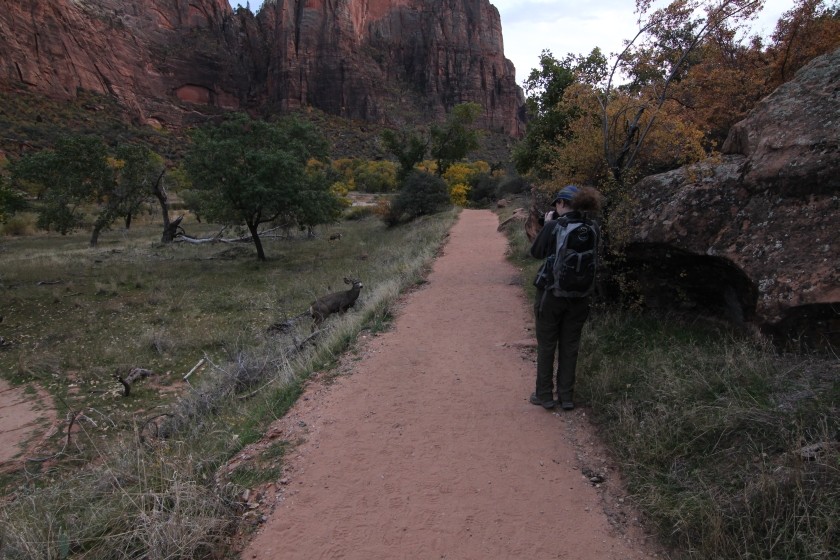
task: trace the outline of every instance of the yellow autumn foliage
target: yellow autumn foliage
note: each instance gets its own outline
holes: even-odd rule
[[[453,204],[459,206],[463,207],[467,206],[468,196],[470,189],[469,185],[462,183],[458,183],[450,187],[450,199]]]

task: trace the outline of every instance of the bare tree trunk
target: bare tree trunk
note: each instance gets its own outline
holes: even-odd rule
[[[91,236],[89,243],[89,247],[93,248],[97,247],[98,241],[99,236],[102,229],[102,226],[98,223],[96,223],[92,231]]]
[[[247,222],[247,226],[251,234],[253,240],[256,247],[258,260],[263,261],[267,260],[264,252],[260,237],[258,231],[258,224],[256,223]]]
[[[163,180],[166,171],[165,167],[161,172],[153,187],[153,193],[158,200],[161,208],[163,223],[163,229],[161,243],[170,243],[174,240],[178,225],[182,217],[178,219],[178,224],[173,228],[169,218],[168,197],[164,187]]]

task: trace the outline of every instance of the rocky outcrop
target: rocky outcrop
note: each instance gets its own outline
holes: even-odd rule
[[[840,124],[840,50],[818,58],[797,73],[795,79],[779,87],[775,92],[758,103],[746,118],[733,127],[722,148],[723,154],[738,154],[746,156],[748,161],[743,173],[742,184],[751,192],[772,190],[785,196],[827,195],[840,192],[840,176],[837,172],[837,163],[840,159],[840,146],[838,142]]]
[[[840,50],[815,60],[758,105],[745,120],[735,125],[726,143],[727,156],[643,179],[633,187],[632,197],[636,202],[629,227],[628,258],[650,305],[679,305],[718,311],[733,319],[758,322],[768,333],[786,341],[795,340],[814,346],[840,346],[840,246],[837,242],[840,220],[840,156],[840,104],[837,91],[840,84]]]
[[[141,123],[181,125],[189,109],[180,105],[180,100],[231,109],[240,107],[241,83],[248,83],[247,76],[234,65],[232,36],[223,27],[232,14],[227,0],[198,0],[170,2],[130,2],[118,0],[30,0],[19,3],[9,3],[0,14],[0,50],[5,54],[0,61],[0,86],[62,98],[74,97],[80,89],[113,96],[119,100],[133,119]]]
[[[64,97],[74,97],[79,89],[116,96],[138,122],[179,127],[198,113],[244,108],[261,113],[311,106],[342,117],[393,124],[412,118],[442,117],[457,103],[472,101],[484,106],[483,125],[489,129],[519,136],[524,125],[517,116],[523,101],[512,63],[504,58],[499,12],[486,0],[280,0],[266,3],[256,16],[245,9],[231,10],[227,0],[29,0],[5,6],[0,18],[0,87]]]

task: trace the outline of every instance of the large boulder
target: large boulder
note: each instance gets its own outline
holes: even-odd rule
[[[732,129],[725,145],[725,155],[662,174],[646,177],[632,187],[633,210],[627,228],[627,261],[649,305],[686,307],[719,313],[737,321],[754,322],[780,342],[836,348],[840,345],[840,218],[840,97],[840,49],[817,59],[799,71],[793,81],[778,88]]]

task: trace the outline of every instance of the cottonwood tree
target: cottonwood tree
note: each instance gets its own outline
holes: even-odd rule
[[[121,205],[119,216],[123,218],[126,230],[130,228],[133,217],[155,197],[162,187],[162,179],[166,172],[166,167],[164,159],[144,146],[127,144],[117,148],[111,162],[117,173],[116,179],[121,192]]]
[[[463,159],[471,152],[479,147],[479,131],[472,126],[483,110],[478,103],[467,102],[454,106],[444,125],[435,124],[431,126],[428,135],[412,130],[404,129],[398,132],[387,130],[381,135],[385,148],[398,160],[397,182],[402,184],[406,179],[424,159],[427,151],[436,162],[436,174],[441,177],[450,165]]]
[[[95,205],[96,209],[89,246],[96,247],[101,232],[122,216],[128,225],[133,214],[152,197],[151,181],[162,167],[162,160],[144,147],[128,145],[118,147],[112,156],[101,138],[90,136],[64,136],[57,140],[54,148],[26,155],[11,163],[10,170],[13,184],[36,194],[38,199],[38,226],[43,229],[57,231],[62,234],[70,233],[83,225],[85,217],[82,208],[87,205]]]
[[[429,138],[422,135],[413,130],[404,128],[397,131],[385,130],[381,136],[385,148],[396,158],[399,165],[396,177],[397,183],[401,184],[406,178],[424,158],[429,147]]]
[[[472,126],[483,110],[478,103],[467,102],[454,106],[444,125],[433,125],[430,132],[430,155],[436,160],[438,176],[443,176],[446,172],[450,165],[463,159],[471,152],[479,148],[479,131]]]
[[[94,222],[90,244],[96,246],[101,232],[109,227],[119,218],[123,218],[126,230],[130,228],[132,219],[140,209],[149,203],[159,188],[165,170],[164,159],[143,146],[126,144],[116,148],[114,156],[106,159],[113,174],[112,182],[108,191],[103,193],[99,212]]]
[[[333,196],[329,191],[329,184],[323,174],[307,176],[307,162],[312,158],[323,160],[327,157],[327,143],[322,134],[310,124],[291,117],[275,123],[251,119],[241,114],[236,114],[217,125],[196,129],[192,135],[193,142],[186,155],[184,167],[191,181],[199,210],[207,219],[233,225],[245,225],[251,234],[259,260],[266,260],[258,226],[278,220],[304,222],[307,226],[332,221],[335,217]],[[317,206],[324,208],[318,219]]]
[[[57,139],[54,149],[47,149],[26,155],[11,163],[10,168],[13,184],[36,193],[39,200],[37,226],[43,229],[57,231],[64,235],[78,229],[83,223],[84,215],[81,209],[84,204],[97,202],[107,195],[113,186],[113,171],[107,161],[107,147],[101,139],[91,136],[64,136]],[[95,246],[96,236],[91,238],[91,244]]]
[[[559,61],[549,50],[542,50],[539,61],[541,66],[532,70],[523,84],[526,96],[525,106],[528,119],[525,136],[515,147],[512,156],[517,171],[521,174],[532,172],[539,177],[546,178],[556,147],[566,142],[569,138],[569,124],[577,113],[576,107],[562,103],[566,89],[577,82],[576,68],[577,59],[571,54]]]

